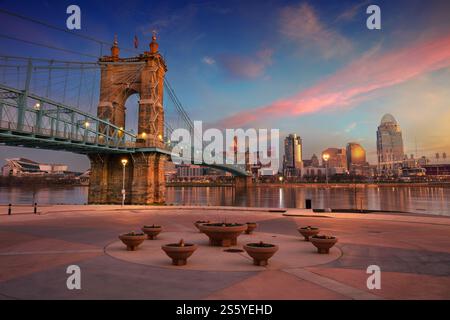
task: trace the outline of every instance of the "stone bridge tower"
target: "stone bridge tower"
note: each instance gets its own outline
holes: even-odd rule
[[[128,97],[135,93],[139,94],[138,129],[136,147],[143,148],[162,148],[164,144],[164,121],[163,98],[164,76],[167,69],[165,61],[159,52],[155,34],[150,45],[150,50],[136,57],[126,58],[119,57],[120,52],[116,37],[111,50],[111,55],[100,58],[99,63],[101,67],[100,99],[98,107],[98,117],[124,129],[126,113],[125,103]],[[131,155],[121,154],[90,154],[91,172],[88,202],[100,204],[122,203],[122,165],[121,160],[126,159],[125,189],[126,193],[125,204],[142,204],[163,203],[165,199],[164,165],[166,160],[165,154],[150,151],[135,153]]]

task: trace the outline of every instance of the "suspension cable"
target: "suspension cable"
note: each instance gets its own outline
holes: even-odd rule
[[[91,36],[89,36],[65,29],[34,18],[29,17],[13,12],[0,8],[0,13],[1,13],[15,17],[24,20],[37,24],[59,31],[64,32],[83,39],[95,42],[100,45],[100,54],[102,54],[103,45],[107,45],[111,46],[114,45],[110,42],[97,39]],[[129,48],[121,48],[121,50],[136,53],[137,50]]]
[[[50,49],[64,52],[74,54],[85,56],[93,58],[98,58],[98,56],[90,55],[92,54],[83,53],[68,49],[58,47],[50,45],[40,43],[24,39],[3,34],[0,34],[0,37],[8,39],[34,45],[37,46],[44,47]]]

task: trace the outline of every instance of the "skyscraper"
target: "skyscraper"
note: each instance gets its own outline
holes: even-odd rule
[[[285,153],[284,162],[284,169],[288,171],[292,172],[296,171],[297,172],[302,169],[302,142],[301,137],[294,134],[289,134],[284,141],[284,149]]]
[[[401,168],[404,157],[403,141],[401,129],[394,117],[390,114],[385,114],[382,118],[377,131],[377,145],[378,167],[378,173],[385,175],[393,175],[398,174]]]

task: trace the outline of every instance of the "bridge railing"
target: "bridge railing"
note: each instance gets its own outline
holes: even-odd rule
[[[11,135],[31,135],[37,139],[53,139],[67,141],[74,143],[92,144],[112,148],[128,148],[136,145],[136,136],[133,134],[106,121],[71,107],[34,95],[23,90],[19,90],[2,85],[0,85],[0,130],[5,131],[9,131]]]

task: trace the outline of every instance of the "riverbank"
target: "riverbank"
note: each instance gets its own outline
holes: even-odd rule
[[[28,176],[16,177],[12,176],[4,177],[0,176],[0,187],[15,187],[32,186],[35,188],[54,186],[64,187],[79,186],[88,186],[89,182],[85,178],[80,180],[79,176],[73,175],[40,175],[38,176]]]
[[[0,299],[11,299],[243,299],[450,299],[450,245],[448,235],[450,231],[450,217],[422,217],[381,213],[377,214],[354,214],[314,213],[308,210],[289,209],[285,212],[272,212],[267,208],[144,206],[55,206],[41,207],[40,215],[26,214],[7,216],[0,214]],[[239,237],[236,248],[241,248],[245,242],[265,239],[281,247],[266,267],[254,267],[245,253],[229,253],[217,248],[208,247],[207,237],[198,233],[192,222],[205,219],[216,221],[243,222],[254,221],[258,226],[253,235]],[[145,244],[135,252],[127,252],[117,238],[118,234],[139,229],[142,225],[155,223],[164,227],[159,239]],[[329,255],[318,255],[311,244],[302,240],[296,229],[307,225],[320,227],[322,233],[337,236],[338,242]],[[185,266],[174,267],[160,249],[161,244],[181,238],[198,244],[198,248]],[[81,290],[67,290],[66,281],[68,276],[66,270],[69,265],[78,265],[81,271]],[[369,265],[377,265],[381,271],[381,289],[369,290],[366,284],[368,275],[366,270]]]

